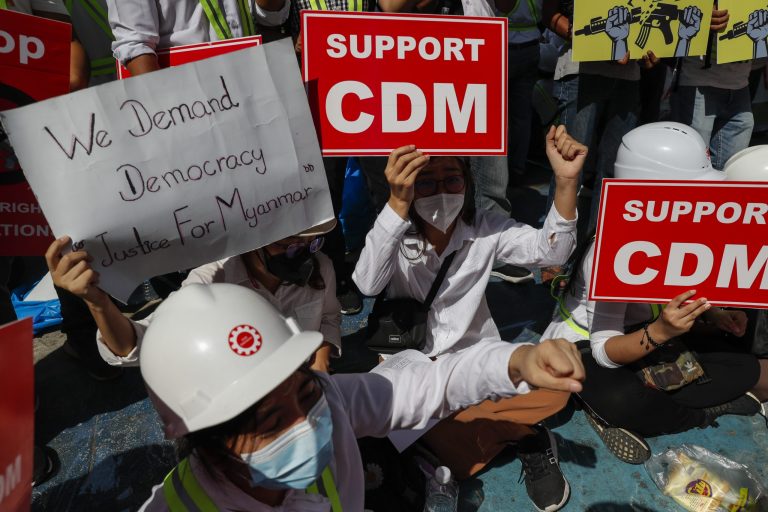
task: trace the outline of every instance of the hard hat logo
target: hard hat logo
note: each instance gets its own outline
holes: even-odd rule
[[[262,335],[252,326],[245,324],[234,327],[230,332],[229,337],[229,345],[233,352],[241,356],[249,356],[254,354],[259,351],[262,345]]]

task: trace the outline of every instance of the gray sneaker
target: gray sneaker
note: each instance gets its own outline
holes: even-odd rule
[[[612,454],[625,463],[638,465],[642,464],[650,458],[651,452],[650,447],[642,437],[626,429],[609,426],[590,412],[585,409],[585,415],[590,425],[602,440],[605,446]]]
[[[743,395],[729,402],[717,406],[709,407],[704,409],[705,417],[705,422],[704,426],[709,426],[715,424],[717,418],[724,415],[754,416],[761,413],[763,407],[761,401],[753,394],[748,392]]]

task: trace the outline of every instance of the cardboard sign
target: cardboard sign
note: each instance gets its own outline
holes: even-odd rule
[[[705,297],[715,305],[757,308],[768,308],[768,247],[765,235],[768,212],[768,183],[740,182],[640,181],[607,179],[603,181],[594,263],[589,296],[589,300],[653,303],[665,303],[687,290],[695,289],[698,297]]]
[[[0,396],[0,473],[0,510],[11,512],[26,512],[30,510],[33,469],[34,416],[34,376],[32,318],[26,318],[0,327],[0,389],[5,390]]]
[[[186,45],[157,50],[157,58],[160,68],[163,69],[188,63],[193,62],[247,48],[262,45],[262,35],[257,35],[248,37]],[[131,75],[128,69],[117,62],[117,74],[119,79],[124,79],[130,77]]]
[[[410,144],[432,154],[485,155],[505,155],[507,147],[507,19],[393,14],[366,14],[302,11],[303,75],[324,155],[387,155],[395,148]]]
[[[68,24],[6,10],[0,10],[0,112],[66,93],[69,89],[69,63],[71,28]],[[14,255],[18,256],[41,255],[52,241],[49,228],[30,188],[26,182],[15,155],[4,133],[0,129],[0,256]]]
[[[93,257],[92,266],[100,275],[100,287],[123,301],[145,278],[247,252],[334,218],[323,163],[290,39],[273,43],[94,87],[69,95],[0,114],[3,123],[55,235],[70,235],[76,249],[85,248]]]
[[[573,35],[573,61],[602,61],[621,60],[628,52],[631,59],[640,59],[650,50],[658,57],[675,57],[698,56],[706,53],[713,4],[710,0],[576,0],[574,8]]]
[[[727,63],[768,57],[768,3],[764,0],[719,0],[718,5],[720,9],[727,9],[730,17],[726,30],[718,35],[716,63]]]

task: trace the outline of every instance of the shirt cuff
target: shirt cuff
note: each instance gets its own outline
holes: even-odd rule
[[[509,377],[509,361],[514,351],[525,345],[533,345],[529,343],[494,343],[492,348],[490,348],[488,353],[493,355],[489,359],[493,361],[498,361],[500,364],[488,368],[488,382],[496,395],[500,397],[508,397],[520,394],[528,394],[531,390],[527,382],[522,381],[516,386]]]
[[[137,42],[125,42],[116,47],[113,43],[113,54],[116,60],[117,60],[124,66],[126,66],[128,62],[139,56],[147,54],[155,55],[156,53],[155,49],[151,46],[149,44]]]
[[[411,226],[411,221],[402,218],[387,204],[376,219],[376,225],[382,229],[394,239],[399,240],[402,238]]]
[[[106,344],[100,331],[97,330],[96,339],[98,351],[103,360],[110,365],[115,366],[123,366],[134,367],[139,366],[139,360],[140,344],[144,334],[145,328],[140,324],[130,321],[134,331],[136,339],[136,346],[125,356],[118,356],[111,351]]]
[[[277,11],[269,11],[262,8],[254,1],[255,10],[254,12],[256,20],[261,24],[267,26],[278,26],[283,24],[289,18],[290,10],[291,0],[285,0],[283,7]]]
[[[340,357],[342,352],[342,347],[341,342],[340,333],[338,328],[334,329],[334,328],[321,325],[319,330],[323,337],[323,341],[332,344],[335,348],[333,352],[332,357]]]
[[[557,210],[557,209],[553,203],[544,223],[546,229],[547,226],[553,232],[566,232],[575,231],[578,220],[578,212],[576,213],[576,217],[572,220],[566,220]]]

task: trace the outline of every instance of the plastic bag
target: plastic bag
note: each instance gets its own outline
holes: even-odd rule
[[[745,465],[733,461],[696,445],[683,445],[651,457],[645,464],[646,469],[652,479],[664,494],[671,497],[685,509],[694,512],[757,512],[768,511],[768,500],[766,490]]]
[[[33,331],[35,335],[62,323],[61,307],[59,299],[43,301],[25,300],[31,291],[37,283],[20,286],[13,290],[11,294],[11,300],[17,316],[19,319],[28,317],[32,317],[33,321]]]

